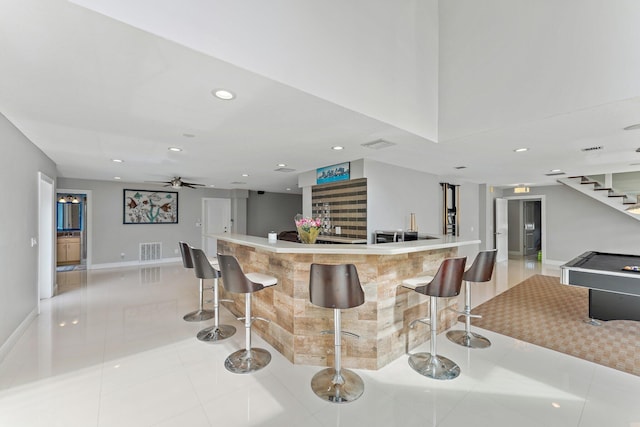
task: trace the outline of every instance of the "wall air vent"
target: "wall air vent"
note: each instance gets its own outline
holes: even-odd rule
[[[594,146],[592,147],[582,148],[581,151],[586,152],[601,150],[605,147],[601,146]]]
[[[274,171],[286,173],[294,172],[295,170],[295,169],[283,167],[281,167],[274,170]]]
[[[149,243],[139,243],[139,261],[151,261],[160,260],[162,257],[162,242],[151,242]]]
[[[362,147],[373,149],[379,149],[386,148],[397,144],[381,139],[380,139],[378,140],[377,140],[361,144]]]

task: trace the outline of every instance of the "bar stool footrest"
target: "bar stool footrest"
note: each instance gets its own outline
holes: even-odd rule
[[[317,396],[324,400],[335,403],[347,403],[357,399],[364,393],[364,384],[362,378],[352,371],[347,369],[341,369],[340,374],[343,383],[336,383],[334,380],[336,373],[335,368],[327,368],[320,371],[314,375],[311,381],[311,388]]]
[[[491,342],[485,337],[481,335],[471,332],[467,333],[466,331],[462,330],[452,330],[448,331],[446,335],[449,340],[459,345],[469,348],[486,348],[491,346]]]

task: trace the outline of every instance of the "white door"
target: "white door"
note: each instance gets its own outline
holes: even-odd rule
[[[495,247],[497,250],[497,262],[508,260],[508,200],[501,198],[495,198]]]
[[[39,300],[52,297],[54,293],[54,270],[55,251],[54,240],[54,200],[55,196],[54,191],[54,183],[52,179],[39,171],[39,187],[38,238],[32,238],[31,245],[39,244],[38,249],[38,312],[40,306]]]
[[[211,235],[231,233],[231,203],[230,199],[216,198],[202,198],[202,247],[206,254],[211,257],[215,256],[217,252],[217,239]]]

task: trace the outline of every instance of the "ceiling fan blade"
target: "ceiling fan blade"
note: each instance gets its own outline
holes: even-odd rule
[[[183,180],[182,185],[182,186],[190,188],[194,188],[204,186],[203,184],[194,183],[184,182]]]

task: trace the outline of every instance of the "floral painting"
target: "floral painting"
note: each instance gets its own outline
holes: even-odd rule
[[[174,224],[178,223],[178,192],[152,191],[125,189],[123,199],[124,204],[123,209],[123,224]]]

